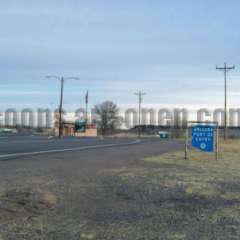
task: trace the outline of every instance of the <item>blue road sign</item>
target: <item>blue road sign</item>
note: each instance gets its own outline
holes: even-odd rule
[[[209,125],[197,125],[192,127],[192,146],[195,148],[205,152],[213,152],[214,150],[214,132],[215,126]]]

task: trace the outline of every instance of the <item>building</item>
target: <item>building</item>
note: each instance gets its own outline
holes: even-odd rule
[[[76,124],[74,123],[67,122],[63,123],[63,137],[71,136],[80,137],[97,137],[97,129],[95,125],[93,124],[86,124],[82,126],[81,130],[77,130],[76,128]],[[55,128],[55,135],[58,136],[59,130],[58,128]]]

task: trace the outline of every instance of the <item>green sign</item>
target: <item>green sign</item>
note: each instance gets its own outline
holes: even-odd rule
[[[84,132],[86,131],[86,121],[84,120],[76,120],[75,123],[75,132],[81,132],[79,133]]]

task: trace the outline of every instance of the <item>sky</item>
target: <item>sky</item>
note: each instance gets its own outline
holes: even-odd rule
[[[230,72],[228,82],[229,106],[239,106],[240,92],[240,34],[239,27],[240,17],[239,13],[240,5],[239,0],[204,0],[200,1],[186,0],[171,0],[167,1],[157,0],[90,0],[86,1],[78,0],[9,0],[0,2],[0,109],[11,107],[20,108],[57,107],[59,100],[60,82],[55,79],[46,79],[45,75],[55,75],[67,77],[79,77],[80,81],[66,80],[64,88],[64,107],[68,110],[84,106],[84,95],[89,89],[89,102],[91,106],[106,100],[112,100],[120,106],[135,106],[137,102],[136,91],[141,90],[146,93],[143,103],[147,106],[197,106],[206,107],[223,105],[224,89],[223,73],[215,69],[217,65],[222,66],[224,62],[236,66],[236,70]]]

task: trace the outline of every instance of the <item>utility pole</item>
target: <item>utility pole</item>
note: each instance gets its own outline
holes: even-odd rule
[[[88,123],[88,100],[89,94],[88,89],[85,96],[85,109],[86,113],[85,114],[85,119],[87,125]]]
[[[73,79],[75,80],[79,80],[79,78],[75,77],[69,77],[65,78],[61,76],[62,77],[56,76],[46,76],[46,78],[51,79],[49,78],[54,78],[60,80],[61,82],[60,96],[59,113],[59,130],[58,137],[61,139],[63,135],[63,124],[62,120],[63,104],[63,100],[64,84],[65,80]]]
[[[141,110],[142,96],[146,95],[146,93],[144,93],[140,91],[134,94],[138,96],[138,103],[139,107],[138,114],[138,138],[141,138]]]
[[[225,64],[224,62],[224,67],[218,67],[217,65],[216,70],[219,70],[224,71],[224,80],[225,88],[224,86],[225,91],[225,95],[224,108],[224,140],[228,139],[227,138],[227,121],[228,117],[227,112],[227,72],[231,70],[234,70],[235,68],[235,66],[228,67],[226,62]]]
[[[58,137],[61,138],[63,134],[63,130],[62,119],[62,114],[63,98],[64,83],[64,79],[65,78],[61,77],[61,87],[60,98],[59,113],[59,133]]]

